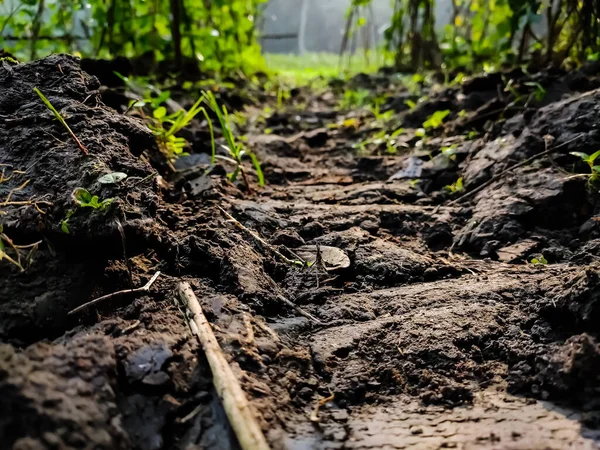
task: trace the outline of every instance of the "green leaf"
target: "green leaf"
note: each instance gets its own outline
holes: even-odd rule
[[[264,177],[260,163],[258,159],[254,153],[250,152],[249,155],[252,161],[256,171],[260,187],[264,186],[265,182]]]
[[[166,117],[167,111],[165,107],[161,106],[157,108],[156,108],[153,113],[153,117],[159,121]]]
[[[581,152],[572,152],[568,153],[570,154],[577,157],[581,158],[583,161],[587,161],[589,159],[589,155],[585,153]]]
[[[445,118],[450,114],[450,110],[444,110],[442,111],[437,111],[432,114],[423,124],[423,128],[427,129],[431,128],[432,129],[438,128],[442,125]]]
[[[390,136],[391,139],[398,137],[400,135],[404,132],[404,128],[399,128],[393,132]]]
[[[132,100],[130,103],[129,107],[132,108],[143,108],[146,104],[147,103],[143,100]]]
[[[598,151],[589,156],[588,161],[590,165],[594,165],[593,164],[595,161],[600,155],[600,150]]]
[[[61,224],[61,230],[66,234],[70,234],[70,230],[68,225],[68,221],[66,220],[62,220],[60,226]]]
[[[92,200],[92,195],[86,189],[82,188],[77,188],[73,191],[72,196],[73,200],[74,198],[75,203],[79,205],[80,206],[88,206]]]

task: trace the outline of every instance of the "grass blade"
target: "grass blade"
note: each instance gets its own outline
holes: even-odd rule
[[[34,87],[33,91],[34,90],[43,102],[48,109],[53,113],[56,118],[65,128],[71,136],[81,150],[85,155],[88,155],[88,151],[83,145],[74,133],[70,128],[64,119],[61,115],[51,103],[37,87]]]

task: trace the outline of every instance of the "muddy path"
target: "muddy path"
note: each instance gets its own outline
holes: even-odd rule
[[[208,167],[206,124],[197,123],[187,136],[195,152],[176,162],[177,172],[169,174],[151,157],[157,153],[152,135],[138,118],[125,115],[119,96],[82,71],[74,58],[56,56],[32,63],[0,67],[0,162],[5,169],[0,186],[2,232],[17,245],[39,244],[20,250],[24,272],[3,260],[0,305],[0,448],[189,449],[239,448],[212,384],[207,361],[175,301],[177,284],[184,279],[191,284],[273,448],[306,449],[480,448],[485,449],[593,449],[600,440],[600,350],[598,346],[600,221],[596,220],[597,188],[588,188],[587,165],[568,153],[599,150],[600,81],[593,67],[571,72],[512,73],[527,97],[535,82],[544,86],[545,97],[516,106],[498,91],[503,78],[493,74],[429,93],[412,110],[406,102],[416,94],[382,76],[354,78],[354,85],[334,86],[320,93],[298,91],[290,102],[265,114],[262,102],[248,107],[240,131],[262,163],[267,186],[249,191],[224,177],[228,167]],[[382,122],[355,105],[339,108],[339,97],[355,86],[389,94],[381,109],[394,111]],[[159,270],[161,274],[146,294],[118,296],[74,316],[69,311],[100,296],[143,285]],[[37,86],[63,114],[90,154],[83,153],[32,90]],[[71,193],[78,187],[113,202],[104,210],[75,207]],[[395,154],[380,150],[390,142],[363,142],[374,133],[396,129],[396,118],[406,130],[394,141]],[[422,123],[441,108],[451,111],[444,124],[421,135]],[[98,182],[114,171],[128,174],[123,182]],[[278,255],[315,262],[310,267],[290,265]],[[454,193],[447,188],[461,176],[465,188]],[[243,224],[237,228],[219,207]]]

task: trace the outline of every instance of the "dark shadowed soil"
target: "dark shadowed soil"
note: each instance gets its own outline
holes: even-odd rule
[[[557,70],[479,77],[446,89],[423,88],[428,97],[411,110],[405,101],[416,96],[384,76],[358,77],[342,89],[361,87],[388,96],[381,110],[393,111],[391,122],[376,120],[361,107],[337,108],[336,85],[320,94],[303,90],[279,109],[266,95],[271,113],[256,104],[246,108],[246,121],[239,130],[262,163],[267,185],[259,189],[253,170],[248,169],[254,192],[222,175],[232,168],[209,166],[206,124],[196,123],[186,134],[195,152],[176,161],[174,174],[156,162],[157,150],[151,132],[93,77],[82,71],[76,58],[56,56],[28,64],[3,63],[0,71],[0,215],[3,234],[21,248],[4,247],[14,260],[19,252],[24,272],[3,258],[0,291],[0,449],[234,449],[239,448],[211,382],[211,374],[202,351],[174,301],[176,284],[184,279],[192,285],[273,449],[595,449],[600,441],[600,227],[597,186],[587,184],[588,165],[568,152],[593,153],[600,148],[600,75],[593,66],[569,74]],[[357,145],[379,129],[394,131],[394,119],[405,128],[394,155],[376,142],[357,150]],[[77,315],[68,311],[102,295],[144,285],[158,270],[162,274],[146,294],[123,294]],[[115,199],[105,210],[77,207],[71,193],[81,187],[102,199]],[[37,86],[60,112],[87,150],[87,156],[32,90]],[[417,130],[431,114],[444,108],[451,111],[444,125],[419,138]],[[508,75],[528,101],[516,104],[501,89]],[[269,243],[267,247],[228,221],[219,206]],[[302,268],[284,263],[273,251],[317,262]],[[115,171],[128,174],[125,180],[107,184],[99,179]],[[543,99],[529,95],[534,81],[547,91]],[[452,194],[446,187],[462,177],[465,189]],[[111,95],[113,110],[103,105],[100,90]],[[185,107],[195,99],[188,94],[179,100]],[[452,155],[439,151],[452,146]]]

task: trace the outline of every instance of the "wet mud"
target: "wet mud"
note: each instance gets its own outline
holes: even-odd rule
[[[83,71],[75,57],[55,56],[27,64],[4,63],[0,70],[0,199],[2,231],[18,248],[4,245],[8,256],[21,256],[23,271],[3,259],[0,296],[0,449],[237,449],[238,445],[213,386],[207,360],[174,300],[178,281],[190,282],[271,446],[277,449],[501,449],[594,449],[600,439],[600,346],[598,342],[600,227],[596,189],[583,174],[590,168],[569,152],[593,153],[600,148],[600,81],[593,67],[570,73],[553,70],[533,74],[511,73],[526,96],[533,80],[548,91],[544,99],[517,106],[498,93],[504,78],[492,75],[430,93],[412,110],[403,101],[415,95],[381,75],[356,78],[350,82],[389,93],[385,104],[405,126],[398,152],[356,150],[371,122],[359,108],[338,108],[334,86],[322,93],[301,90],[288,104],[264,117],[261,104],[246,106],[247,120],[238,130],[261,161],[267,185],[258,189],[255,173],[247,166],[254,192],[226,178],[227,167],[210,167],[205,123],[197,122],[188,135],[195,152],[176,161],[174,173],[156,162],[157,149],[151,133],[138,118],[124,114],[127,104],[104,106],[99,79]],[[144,285],[159,270],[162,274],[147,292],[122,294],[76,315],[68,312],[97,297]],[[452,110],[446,122],[422,143],[417,130],[428,116],[440,109]],[[72,196],[77,187],[113,202],[105,209],[77,207]],[[35,86],[47,96],[88,151],[86,155],[33,90]],[[115,171],[128,174],[124,180],[108,183],[99,180]],[[463,177],[464,190],[454,193],[443,187]],[[310,265],[287,264],[281,256],[310,260]],[[454,157],[443,160],[440,149],[453,145]],[[230,213],[246,230],[236,227],[218,207]],[[189,97],[178,99],[184,107],[195,100]]]

